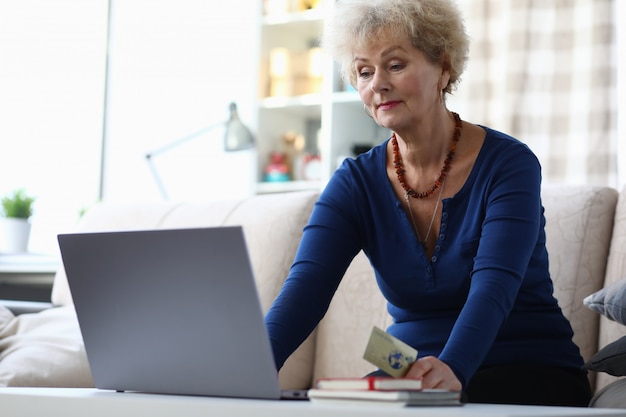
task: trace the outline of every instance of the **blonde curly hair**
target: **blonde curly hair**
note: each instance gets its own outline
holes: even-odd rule
[[[451,93],[456,87],[465,68],[469,51],[469,40],[460,11],[452,0],[339,0],[334,7],[333,14],[326,23],[322,41],[324,48],[332,54],[341,66],[341,75],[345,81],[356,87],[356,74],[353,62],[353,53],[356,48],[370,45],[380,37],[381,32],[393,39],[409,38],[413,46],[420,50],[434,63],[447,66],[450,73],[449,84],[442,89],[446,93]]]

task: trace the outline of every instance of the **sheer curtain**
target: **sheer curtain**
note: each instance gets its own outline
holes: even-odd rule
[[[468,120],[490,126],[508,133],[526,143],[537,155],[542,163],[544,182],[581,183],[618,186],[617,83],[617,59],[616,20],[614,16],[615,0],[462,0],[459,4],[463,10],[471,40],[470,59],[467,70],[459,89],[450,100],[450,108],[456,108]]]

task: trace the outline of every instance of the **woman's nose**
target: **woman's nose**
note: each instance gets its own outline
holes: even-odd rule
[[[377,93],[381,91],[389,89],[389,83],[384,73],[385,72],[377,71],[373,74],[372,81],[370,85],[373,92]]]

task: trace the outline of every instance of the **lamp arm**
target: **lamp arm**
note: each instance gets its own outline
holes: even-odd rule
[[[193,139],[218,127],[227,125],[223,122],[216,124],[204,128],[177,140],[146,154],[145,157],[153,177],[164,200],[169,200],[169,197],[161,178],[153,162],[152,157],[153,157],[177,147]]]
[[[149,159],[154,156],[160,154],[169,150],[177,147],[187,142],[216,128],[222,126],[226,127],[226,122],[222,122],[209,126],[190,134],[153,151],[145,155],[147,159]]]

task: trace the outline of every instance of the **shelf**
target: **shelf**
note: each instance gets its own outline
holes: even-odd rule
[[[291,97],[268,97],[261,100],[259,104],[260,110],[279,110],[289,112],[300,117],[311,118],[319,118],[323,99],[321,94],[310,94],[312,95],[307,95]]]
[[[27,274],[32,273],[51,274],[56,272],[61,262],[60,257],[53,255],[26,253],[24,254],[0,254],[0,273],[20,273]]]
[[[267,15],[263,17],[262,24],[267,27],[276,27],[281,26],[287,29],[292,29],[296,28],[302,30],[304,26],[309,25],[314,29],[319,30],[320,25],[324,18],[324,12],[321,8],[317,8],[300,12],[282,13],[278,13],[274,15]]]
[[[332,103],[354,103],[362,105],[362,102],[359,95],[357,91],[339,91],[341,92],[336,92],[332,94]]]
[[[353,156],[354,144],[367,145],[378,142],[383,136],[375,122],[365,114],[359,94],[352,89],[345,91],[338,66],[329,56],[324,55],[316,64],[322,65],[315,72],[318,90],[304,89],[302,84],[307,78],[300,69],[305,55],[320,37],[325,19],[334,7],[335,1],[324,1],[318,8],[301,12],[289,13],[280,13],[260,17],[259,40],[259,76],[256,127],[258,142],[257,193],[270,193],[300,190],[322,190],[340,162],[344,158]],[[263,182],[266,167],[273,152],[281,152],[286,149],[285,133],[293,133],[304,136],[307,153],[320,155],[320,181],[294,181],[278,183]],[[292,57],[299,66],[286,65],[283,72],[275,69],[281,69],[281,55],[273,55],[277,48],[284,48],[277,53]],[[275,59],[274,75],[280,76],[278,84],[271,85],[270,62]],[[291,96],[305,91],[319,91],[319,93]],[[293,178],[304,178],[296,174]],[[322,79],[317,78],[321,73]]]
[[[283,182],[261,182],[257,183],[257,193],[261,194],[272,193],[289,192],[293,191],[314,190],[321,190],[323,184],[319,181],[287,181]]]
[[[310,42],[319,42],[320,35],[322,31],[323,21],[322,15],[319,10],[315,9],[304,12],[279,14],[281,15],[266,17],[262,23],[262,29],[263,35],[270,45],[287,47],[294,50],[304,50],[310,47]]]

